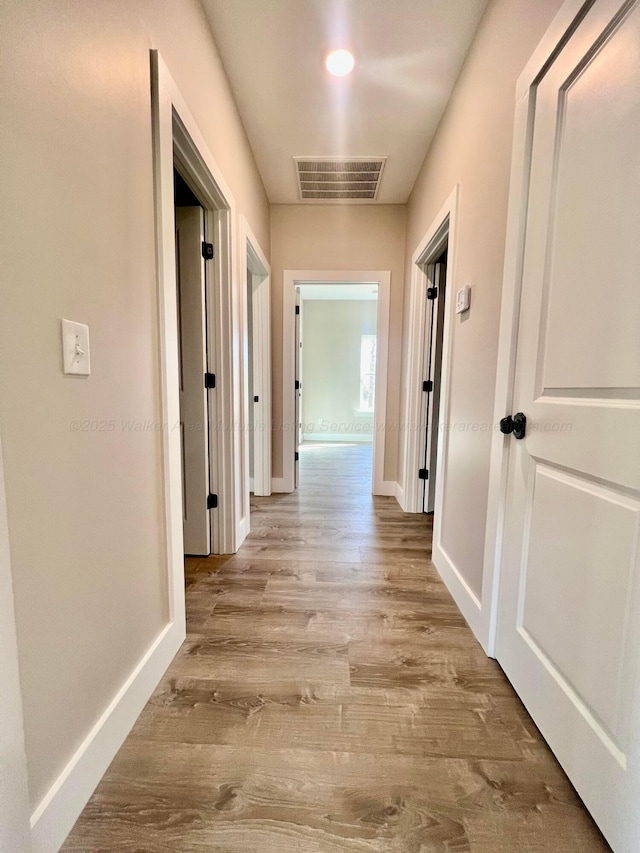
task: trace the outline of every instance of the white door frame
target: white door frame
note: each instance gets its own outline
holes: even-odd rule
[[[494,425],[511,412],[514,391],[517,338],[519,321],[529,180],[533,131],[533,109],[536,83],[550,59],[561,46],[570,32],[592,4],[592,0],[566,0],[519,77],[517,84],[508,209],[494,411]],[[508,474],[509,440],[495,428],[492,435],[482,592],[482,606],[488,617],[483,622],[483,636],[479,638],[490,656],[495,656],[499,593]]]
[[[244,425],[259,423],[265,427],[249,435],[248,428],[244,430],[244,459],[246,463],[246,471],[243,478],[244,485],[245,517],[250,519],[249,500],[249,441],[254,441],[254,495],[266,496],[271,495],[272,441],[271,418],[272,397],[271,362],[271,267],[245,217],[240,215],[240,248],[245,257],[241,260],[242,282],[242,324],[244,336],[242,351],[244,358],[243,381]],[[253,280],[252,284],[253,350],[255,363],[260,365],[260,372],[254,371],[254,391],[259,397],[259,404],[248,400],[248,337],[249,333],[247,302],[249,291],[249,273]],[[254,406],[254,418],[249,419],[249,405]]]
[[[398,501],[405,512],[422,512],[417,472],[420,465],[420,449],[422,442],[422,379],[424,336],[428,275],[425,267],[434,262],[446,245],[448,249],[446,280],[440,392],[439,421],[445,427],[438,430],[432,560],[441,577],[469,625],[486,650],[489,617],[486,609],[462,576],[444,548],[442,540],[444,495],[447,483],[447,451],[449,438],[451,362],[453,339],[454,300],[453,296],[456,271],[457,229],[459,210],[459,185],[456,185],[413,253],[409,301],[409,333],[405,382],[405,406],[404,410],[405,442],[402,463],[402,487],[398,491]]]
[[[234,250],[235,201],[227,184],[180,92],[158,52],[151,50],[154,173],[156,218],[160,344],[165,510],[165,526],[169,555],[170,610],[172,619],[184,618],[184,585],[180,446],[179,431],[173,426],[179,422],[178,371],[177,345],[178,339],[175,279],[174,203],[173,182],[174,157],[205,209],[205,234],[215,244],[214,273],[207,282],[209,370],[216,374],[216,388],[209,395],[211,486],[218,496],[219,508],[211,511],[212,547],[216,553],[235,553],[243,538],[241,463],[242,447],[233,426],[241,423],[241,362],[236,341],[240,340],[240,308],[231,283],[236,281],[237,254]]]
[[[425,335],[427,300],[427,289],[430,285],[428,266],[432,265],[448,244],[449,248],[445,293],[445,310],[441,380],[440,419],[447,406],[449,385],[449,352],[452,338],[450,330],[451,317],[447,313],[446,305],[450,300],[450,285],[453,279],[454,237],[457,212],[458,187],[456,186],[412,254],[407,361],[407,368],[405,376],[405,408],[404,412],[405,440],[402,464],[402,478],[401,505],[404,512],[418,513],[423,511],[421,482],[416,475],[422,464],[422,453],[424,447],[423,424],[424,394],[422,387],[425,353]]]
[[[30,808],[21,693],[19,679],[19,667],[7,515],[1,444],[0,447],[0,671],[2,675],[2,689],[0,693],[0,851],[27,853],[31,850]]]
[[[283,440],[283,476],[282,491],[291,493],[294,489],[295,465],[295,403],[294,392],[295,370],[295,288],[297,284],[314,284],[357,283],[378,285],[377,334],[377,360],[374,419],[372,490],[374,495],[395,495],[396,484],[384,480],[384,466],[386,439],[386,419],[390,291],[391,271],[317,270],[284,270],[283,277],[283,422],[282,426]]]

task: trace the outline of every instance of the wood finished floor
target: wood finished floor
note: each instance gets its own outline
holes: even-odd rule
[[[325,448],[311,445],[301,451],[301,486],[296,494],[252,499],[252,533],[236,556],[187,560],[187,640],[80,817],[62,850],[129,853],[500,853],[600,853],[609,849],[496,663],[486,658],[430,563],[431,523],[426,516],[403,514],[393,498],[370,498],[370,448],[362,446]]]

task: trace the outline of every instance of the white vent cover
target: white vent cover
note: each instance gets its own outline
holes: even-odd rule
[[[294,157],[298,181],[299,195],[301,200],[319,201],[352,200],[363,202],[376,200],[386,157],[328,158]]]

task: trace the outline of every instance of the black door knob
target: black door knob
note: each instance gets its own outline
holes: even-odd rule
[[[513,432],[514,426],[512,417],[509,415],[500,419],[500,430],[504,435],[508,435]]]
[[[513,416],[509,415],[501,419],[500,424],[500,431],[506,435],[513,433],[514,437],[519,440],[524,438],[526,434],[526,416],[521,411]]]

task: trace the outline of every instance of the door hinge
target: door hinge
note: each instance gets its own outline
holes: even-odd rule
[[[214,509],[218,507],[218,496],[215,494],[209,494],[207,498],[207,509]]]
[[[296,451],[294,455],[294,461],[299,461],[299,452]]]
[[[216,386],[216,377],[214,373],[208,372],[204,374],[204,384],[205,388],[210,389],[214,389]]]
[[[300,381],[296,379],[294,385],[294,389],[296,390],[300,390],[301,386]]]
[[[296,305],[295,308],[295,314],[298,315],[300,314],[300,305]]]
[[[214,247],[213,243],[206,242],[202,241],[202,257],[206,260],[210,260],[214,258]]]
[[[424,382],[423,380],[422,388],[423,392],[432,392],[433,390],[433,381],[431,380],[425,380]]]
[[[254,403],[258,403],[259,401],[259,397],[258,395],[254,395]]]
[[[438,288],[436,287],[430,287],[428,288],[427,289],[427,299],[430,300],[434,300],[437,298],[438,294]]]
[[[428,478],[428,469],[424,468],[420,468],[418,472],[418,478],[422,480],[427,480]]]

